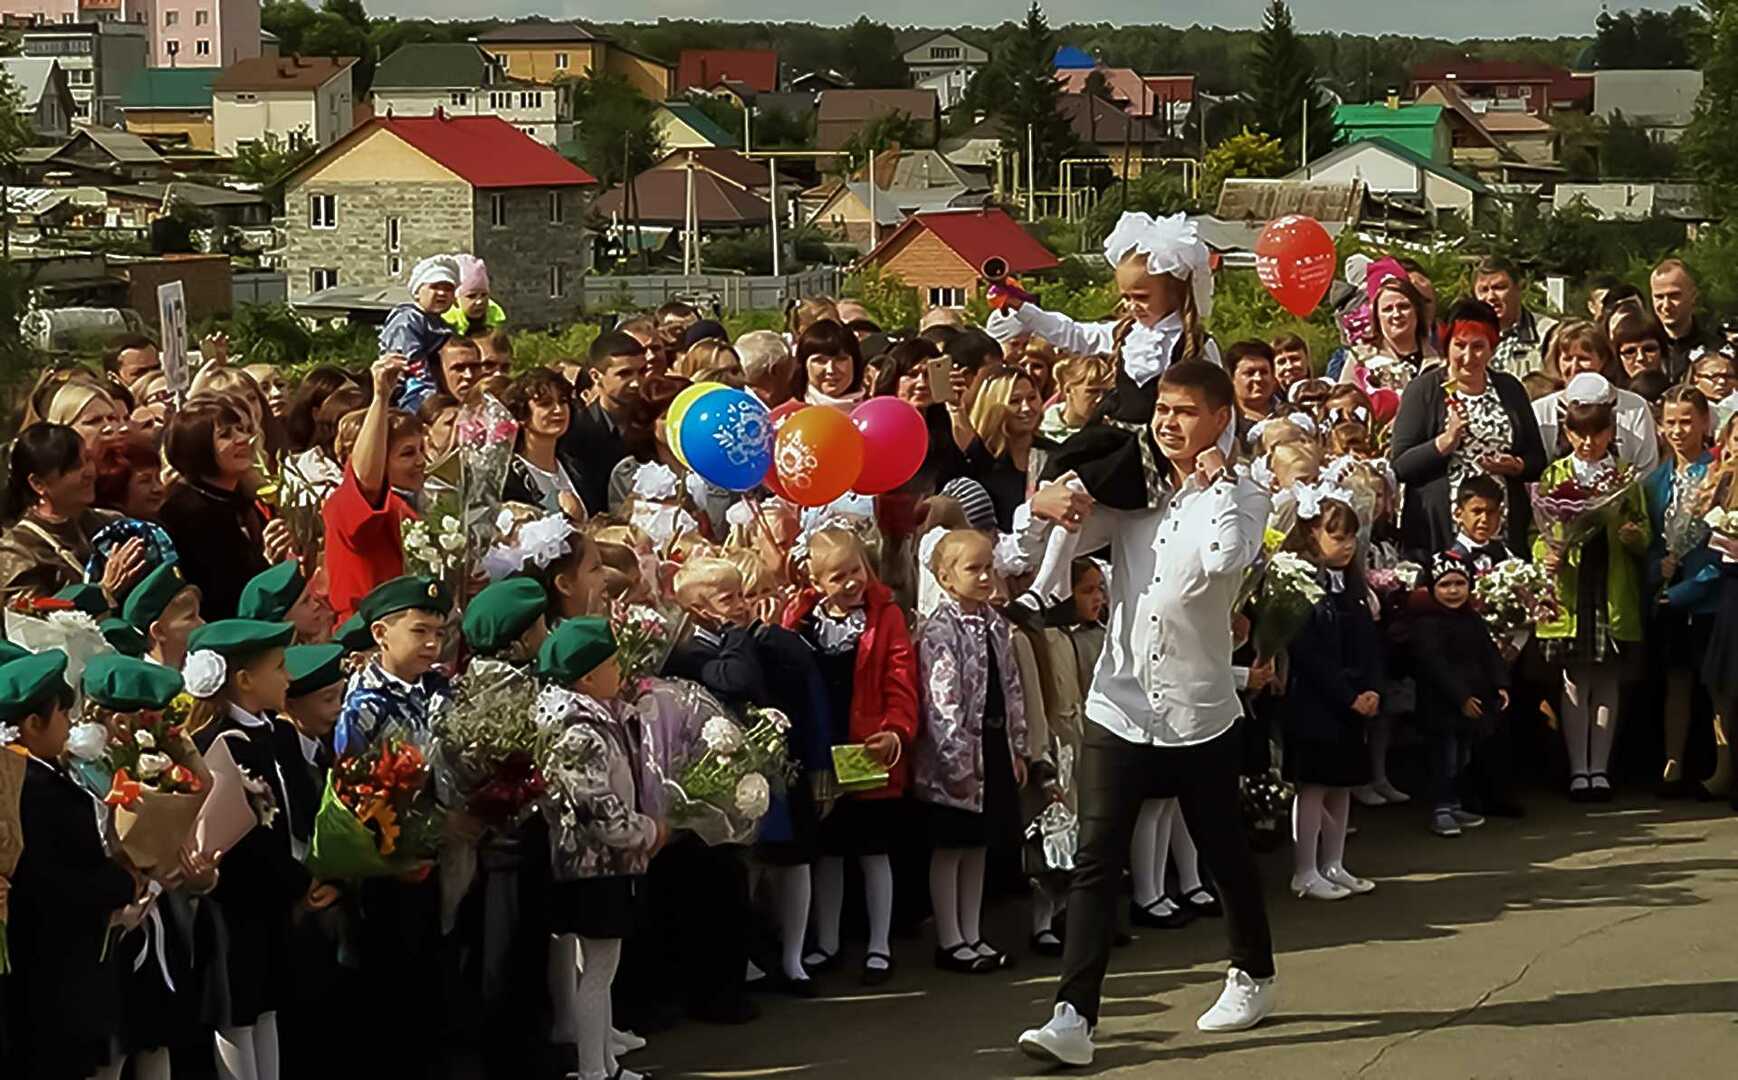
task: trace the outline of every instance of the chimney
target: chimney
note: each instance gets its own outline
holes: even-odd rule
[[[1400,95],[1398,87],[1391,86],[1387,89],[1386,96],[1386,107],[1391,110],[1397,110],[1400,106]]]
[[[434,118],[440,121],[444,121],[447,117],[445,108],[441,105],[436,105],[433,114]],[[390,107],[389,114],[390,116]]]

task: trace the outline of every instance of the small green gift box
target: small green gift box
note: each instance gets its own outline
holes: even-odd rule
[[[834,745],[831,752],[839,790],[843,793],[856,793],[874,790],[885,786],[889,780],[889,773],[867,750],[863,744]]]

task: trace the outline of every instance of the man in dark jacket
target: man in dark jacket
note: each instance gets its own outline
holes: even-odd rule
[[[1685,264],[1676,258],[1669,258],[1658,264],[1649,276],[1653,309],[1668,338],[1662,359],[1662,368],[1672,383],[1682,382],[1698,350],[1719,348],[1725,342],[1716,325],[1707,325],[1697,316],[1698,286]]]
[[[600,335],[591,347],[587,364],[596,399],[576,412],[558,449],[564,461],[576,462],[581,474],[576,479],[580,497],[590,515],[604,514],[608,509],[608,488],[611,471],[628,454],[622,433],[640,396],[641,383],[649,371],[649,350],[629,334],[614,331]]]

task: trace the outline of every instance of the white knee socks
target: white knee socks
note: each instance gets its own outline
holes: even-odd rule
[[[580,938],[578,942],[585,967],[579,978],[576,1021],[578,1032],[577,1047],[580,1080],[608,1080],[616,1069],[611,1048],[611,1014],[610,991],[620,958],[621,943],[619,939]],[[624,1079],[632,1074],[622,1072]]]
[[[1344,853],[1349,824],[1349,809],[1351,802],[1351,792],[1349,788],[1332,788],[1326,790],[1323,800],[1323,817],[1320,838],[1320,868],[1343,868]]]
[[[1293,805],[1294,875],[1297,879],[1307,881],[1319,874],[1317,858],[1319,838],[1322,830],[1325,788],[1315,785],[1303,785],[1298,788]]]
[[[1164,896],[1165,865],[1169,849],[1170,816],[1166,809],[1175,805],[1174,800],[1147,800],[1141,805],[1131,846],[1130,861],[1134,901],[1137,907],[1146,908]]]
[[[217,1070],[220,1080],[264,1080],[259,1069],[258,1050],[256,1039],[257,1024],[220,1028],[215,1033]]]
[[[556,1043],[575,1043],[578,1038],[576,1020],[579,1010],[578,996],[579,976],[579,938],[573,934],[563,934],[552,938],[548,956],[548,981],[553,1014],[550,1041]]]
[[[132,1055],[135,1080],[171,1080],[171,1051],[166,1047],[159,1047],[150,1050],[138,1051]],[[120,1071],[116,1069],[117,1079]]]
[[[784,976],[794,980],[805,980],[809,977],[802,964],[802,952],[805,940],[811,897],[811,876],[809,864],[778,868],[774,878],[777,885],[781,939],[781,959]],[[835,924],[835,951],[837,933]]]
[[[977,847],[962,851],[960,861],[959,894],[959,919],[960,931],[964,940],[969,943],[981,943],[982,937],[980,922],[987,856],[987,848]]]
[[[844,858],[836,856],[825,856],[812,865],[812,914],[815,948],[804,960],[812,966],[839,952],[841,945],[840,928],[844,895]],[[864,879],[868,933],[867,952],[890,955],[890,932],[893,898],[893,884],[890,857],[884,854],[860,856],[860,863]],[[872,968],[885,969],[888,965],[882,959],[866,961]],[[934,865],[932,861],[932,899],[934,899]]]
[[[867,952],[891,955],[890,932],[893,902],[893,879],[889,855],[862,855],[861,866],[865,881],[865,894],[868,929]],[[868,960],[868,965],[879,969],[888,966],[883,960]]]
[[[1169,825],[1169,854],[1176,867],[1179,892],[1184,897],[1203,886],[1200,876],[1198,850],[1193,841],[1176,799],[1166,800],[1168,804],[1166,815]]]

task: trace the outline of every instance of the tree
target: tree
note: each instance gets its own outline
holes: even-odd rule
[[[1731,118],[1738,113],[1738,0],[1703,0],[1709,15],[1708,45],[1703,60],[1704,85],[1691,122],[1677,148],[1693,176],[1708,189],[1714,209],[1723,210],[1738,206],[1738,141],[1731,139]]]
[[[282,54],[305,53],[303,37],[317,18],[317,13],[301,0],[265,0],[261,9],[261,28],[279,37],[279,46]]]
[[[653,126],[655,106],[619,76],[604,75],[580,78],[573,83],[576,139],[562,149],[607,186],[612,186],[648,168],[662,153],[661,141]]]
[[[909,77],[894,31],[885,24],[870,20],[865,14],[846,29],[841,41],[838,67],[855,86],[867,88],[891,88],[908,86]]]
[[[928,146],[931,142],[926,126],[903,111],[894,110],[877,116],[851,136],[841,148],[848,155],[844,160],[853,168],[869,159],[870,154],[892,149],[908,149]]]
[[[1060,88],[1051,65],[1057,43],[1038,0],[1033,0],[1018,34],[1000,52],[990,66],[996,70],[991,83],[986,86],[1002,119],[1002,139],[1005,155],[1017,155],[1024,168],[1033,168],[1043,184],[1057,175],[1060,161],[1074,150],[1077,144],[1069,123],[1059,110]],[[1027,161],[1029,144],[1033,161]]]
[[[0,70],[0,169],[9,169],[15,162],[15,156],[18,151],[30,146],[35,142],[36,136],[23,109],[20,88],[8,72]]]
[[[239,145],[231,170],[242,179],[268,187],[275,187],[295,168],[312,157],[318,151],[315,142],[303,132],[298,133],[301,138],[287,139],[269,130],[256,140]]]
[[[1654,140],[1643,123],[1629,121],[1620,111],[1614,113],[1606,123],[1600,150],[1600,176],[1612,179],[1659,179],[1672,177],[1676,172],[1677,154],[1672,145]]]
[[[1592,63],[1595,68],[1647,69],[1676,69],[1694,67],[1700,46],[1705,40],[1709,23],[1694,7],[1681,6],[1671,12],[1652,10],[1610,12],[1602,11],[1596,21],[1597,34],[1592,51]]]
[[[1335,125],[1332,107],[1319,85],[1314,56],[1296,32],[1286,0],[1270,0],[1255,44],[1251,91],[1253,120],[1258,128],[1279,138],[1289,159],[1297,162],[1303,149],[1305,106],[1307,102],[1309,153],[1318,156],[1328,151],[1333,144]]]
[[[1290,168],[1290,159],[1280,141],[1261,132],[1246,129],[1237,135],[1225,140],[1210,150],[1203,160],[1198,202],[1210,213],[1217,207],[1222,184],[1228,178],[1268,178],[1282,175]]]

